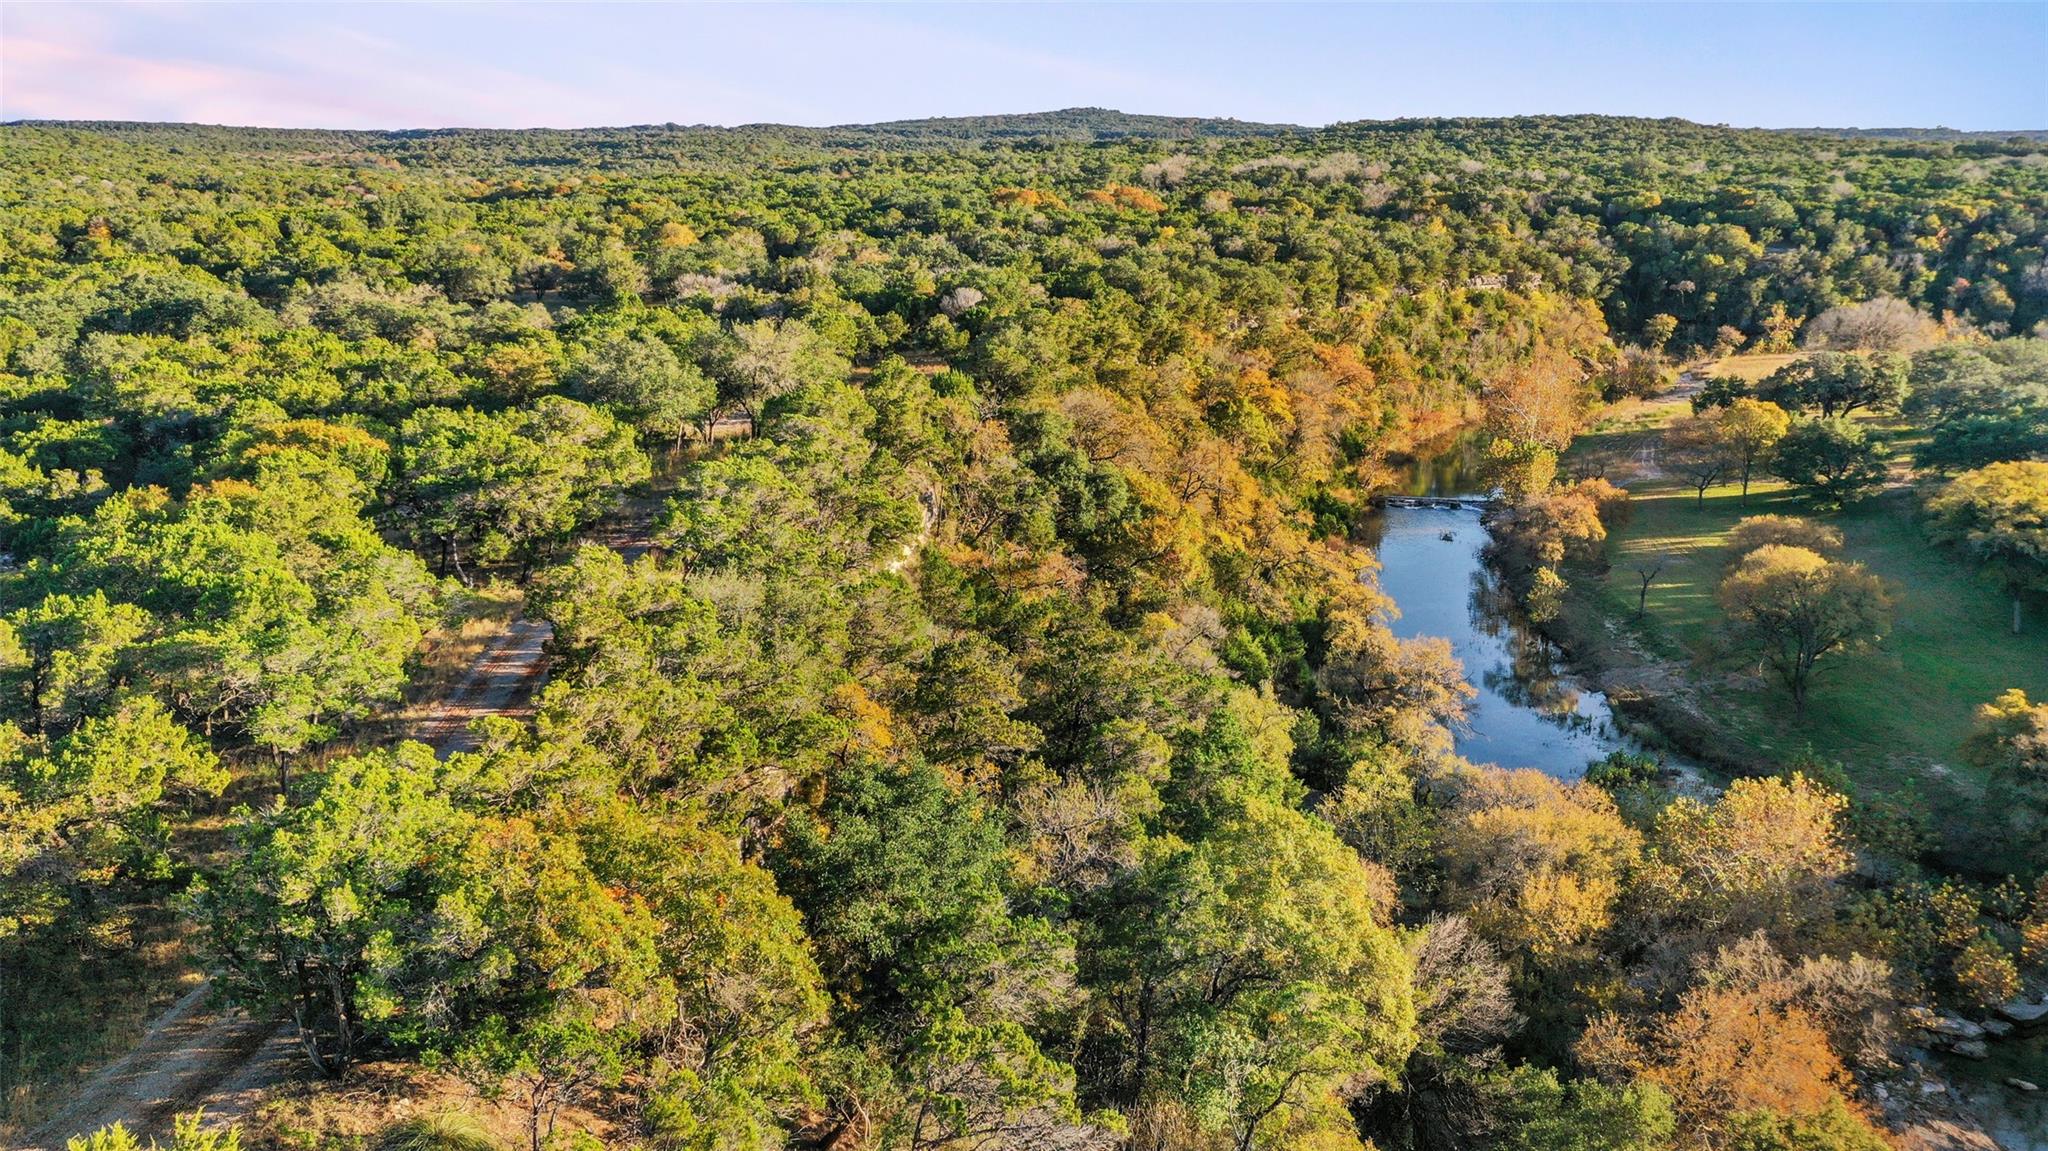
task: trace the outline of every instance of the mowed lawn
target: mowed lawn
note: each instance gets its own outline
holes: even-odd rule
[[[1968,817],[1965,807],[1981,794],[1981,773],[1961,756],[1978,706],[2011,687],[2048,699],[2048,602],[2031,602],[2022,635],[2009,633],[2010,605],[2002,590],[1956,552],[1929,542],[1911,491],[1897,486],[1838,513],[1816,513],[1797,492],[1766,476],[1753,482],[1746,506],[1735,483],[1709,488],[1700,507],[1690,486],[1676,477],[1634,478],[1655,462],[1645,450],[1665,422],[1689,410],[1682,400],[1625,407],[1573,449],[1576,457],[1606,459],[1611,477],[1631,488],[1634,518],[1608,539],[1609,573],[1591,601],[1608,620],[1622,620],[1644,651],[1689,665],[1701,705],[1723,731],[1761,759],[1783,761],[1806,749],[1842,763],[1857,789],[1888,793],[1915,781],[1942,818]],[[1893,630],[1874,651],[1823,659],[1803,717],[1794,717],[1788,692],[1767,672],[1759,679],[1755,657],[1729,649],[1715,592],[1730,560],[1726,535],[1742,516],[1763,513],[1804,515],[1835,525],[1844,534],[1843,558],[1862,563],[1887,581],[1895,600]],[[1636,620],[1639,561],[1659,554],[1665,563],[1648,591],[1645,616]]]

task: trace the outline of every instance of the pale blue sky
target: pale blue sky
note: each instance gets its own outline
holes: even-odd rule
[[[312,127],[579,126],[666,122],[826,124],[1099,105],[1135,112],[1300,122],[1429,115],[1609,112],[1761,126],[2048,128],[2048,4],[1039,4],[60,4],[0,3],[0,118],[108,118]]]

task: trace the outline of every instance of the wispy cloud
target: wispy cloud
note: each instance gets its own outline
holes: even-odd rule
[[[110,118],[325,127],[576,126],[672,121],[829,123],[1101,105],[1138,111],[1320,122],[1355,117],[1605,111],[1757,124],[1946,124],[1968,127],[2038,127],[2048,124],[2048,90],[2040,81],[2040,46],[2048,40],[2048,4],[1749,5],[1738,22],[1695,4],[1383,4],[795,3],[56,3],[0,1],[0,118]]]
[[[323,89],[265,69],[168,53],[145,55],[125,50],[104,10],[43,5],[7,5],[0,22],[0,115],[9,118],[174,118],[227,123],[313,123],[389,113],[377,100],[349,99],[346,90]]]
[[[502,68],[427,44],[410,44],[337,20],[334,10],[312,8],[286,15],[239,6],[105,5],[99,7],[8,4],[0,30],[0,118],[157,119],[262,126],[376,127],[569,125],[617,122],[621,109],[615,91],[565,84],[535,71]],[[237,10],[248,18],[235,23],[219,18]]]

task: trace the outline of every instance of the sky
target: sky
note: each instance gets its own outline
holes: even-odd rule
[[[1742,126],[2048,128],[2048,3],[1551,4],[637,3],[0,3],[0,119],[115,119],[330,128],[525,127],[774,122],[819,125],[1097,106],[1129,111],[1319,125],[1349,119],[1594,112],[1683,118]]]

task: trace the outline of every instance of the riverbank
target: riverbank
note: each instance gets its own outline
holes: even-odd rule
[[[1746,509],[1710,501],[1704,511],[1653,473],[1662,414],[1653,403],[1623,408],[1638,430],[1624,441],[1610,424],[1605,445],[1630,449],[1621,461],[1606,460],[1602,473],[1644,492],[1636,520],[1615,524],[1599,561],[1572,569],[1561,615],[1538,627],[1520,611],[1487,554],[1492,531],[1472,501],[1458,501],[1484,484],[1462,464],[1476,455],[1468,438],[1438,444],[1439,455],[1415,461],[1379,503],[1381,511],[1364,533],[1381,557],[1380,586],[1401,608],[1396,634],[1447,638],[1477,692],[1469,730],[1458,733],[1457,749],[1465,758],[1577,778],[1589,761],[1617,749],[1646,751],[1675,766],[1667,794],[1709,797],[1732,777],[1775,773],[1791,760],[1729,720],[1744,708],[1784,707],[1775,687],[1747,669],[1691,659],[1683,645],[1659,646],[1658,612],[1674,612],[1691,597],[1704,629],[1719,624],[1711,593],[1727,557],[1722,537]],[[1922,1046],[1878,1097],[1902,1151],[2041,1151],[2042,1095],[2012,1086],[2011,1080],[2048,1084],[2040,1038],[2023,1036],[1990,1044],[1981,1060]],[[1650,619],[1635,617],[1636,572],[1613,561],[1639,539],[1671,540],[1688,531],[1694,550],[1660,573]],[[1886,835],[1901,825],[1883,811],[1872,821],[1857,813],[1856,831],[1889,850],[1912,847]],[[1910,547],[1924,562],[1943,563],[1947,558],[1914,538]],[[1846,770],[1826,773],[1832,786],[1853,786]],[[1874,859],[1870,878],[1889,872],[1892,865]],[[1672,523],[1696,516],[1711,516],[1712,524]],[[1900,531],[1915,527],[1909,517],[1899,517]],[[1967,867],[1948,869],[1995,880]],[[1896,692],[1882,699],[1896,709]]]
[[[1626,621],[1607,613],[1599,584],[1582,573],[1560,616],[1542,626],[1561,674],[1579,677],[1604,696],[1619,733],[1654,751],[1704,768],[1717,777],[1770,774],[1784,763],[1758,753],[1715,718],[1712,702],[1691,669],[1643,650]],[[2048,1093],[2019,1088],[2015,1083],[2048,1084],[2048,1033],[2036,1033],[1991,1042],[1980,1059],[1923,1048],[1912,1051],[1905,1069],[1886,1084],[1894,1094],[1880,1097],[1901,1151],[2048,1151]],[[1967,867],[1950,870],[1996,880]],[[1723,781],[1716,778],[1701,781],[1710,787]]]
[[[1491,533],[1482,515],[1491,496],[1476,428],[1431,443],[1405,461],[1392,486],[1377,499],[1375,513],[1360,525],[1363,541],[1378,555],[1380,588],[1398,607],[1392,628],[1401,638],[1432,637],[1448,640],[1476,694],[1455,734],[1456,751],[1465,758],[1512,768],[1532,767],[1567,780],[1582,777],[1590,764],[1618,751],[1657,754],[1668,761],[1687,789],[1703,783],[1701,768],[1662,732],[1617,708],[1599,683],[1572,666],[1558,640],[1528,620],[1487,560]]]
[[[1767,476],[1754,482],[1746,499],[1734,483],[1710,486],[1703,496],[1659,467],[1664,429],[1691,409],[1683,385],[1647,401],[1631,401],[1612,409],[1567,452],[1565,465],[1578,474],[1601,474],[1631,491],[1632,518],[1609,532],[1600,567],[1575,573],[1563,615],[1549,629],[1585,674],[1616,697],[1617,710],[1662,731],[1672,744],[1731,774],[1769,772],[1809,755],[1842,766],[1838,782],[1860,801],[1891,806],[1923,822],[1945,868],[1994,877],[2027,868],[2021,847],[1985,825],[1985,773],[1962,753],[1979,706],[2014,686],[2039,699],[2048,691],[2048,616],[2033,608],[2026,632],[2013,636],[2002,591],[1955,552],[1930,544],[1919,515],[1907,434],[1879,417],[1857,416],[1891,454],[1892,481],[1884,491],[1840,511],[1819,513],[1795,489]],[[1804,714],[1794,714],[1779,683],[1759,674],[1753,657],[1730,648],[1715,592],[1730,559],[1727,534],[1745,516],[1764,513],[1817,518],[1843,533],[1842,557],[1883,578],[1895,602],[1890,633],[1872,650],[1823,660]],[[1641,573],[1655,573],[1643,595]]]
[[[1603,693],[1630,736],[1655,751],[1686,759],[1726,778],[1769,774],[1781,764],[1735,740],[1713,716],[1701,688],[1686,667],[1643,650],[1621,622],[1608,617],[1600,605],[1600,590],[1575,581],[1568,590],[1563,612],[1540,626],[1570,671]]]

